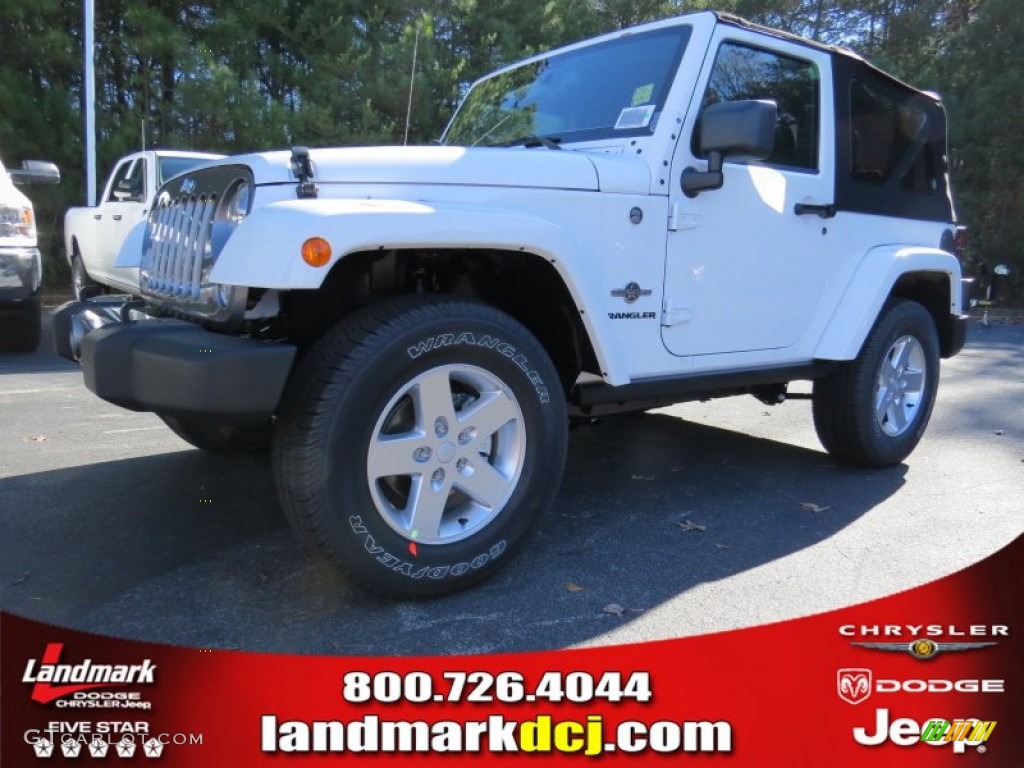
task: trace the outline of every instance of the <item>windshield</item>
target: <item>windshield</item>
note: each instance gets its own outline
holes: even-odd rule
[[[622,37],[525,64],[477,83],[468,93],[445,134],[443,144],[467,146],[498,146],[516,142],[524,137],[539,136],[565,143],[652,134],[692,29],[688,26],[677,26]]]
[[[206,158],[202,158],[171,156],[171,157],[159,157],[158,186],[163,184],[167,180],[177,175],[185,172],[201,164],[209,163],[216,158],[210,157]]]

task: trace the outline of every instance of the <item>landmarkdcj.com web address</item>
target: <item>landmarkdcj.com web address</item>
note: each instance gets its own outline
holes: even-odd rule
[[[486,753],[509,752],[540,753],[576,753],[592,756],[615,752],[628,753],[689,753],[730,752],[732,748],[732,725],[726,721],[680,721],[661,720],[650,723],[627,721],[607,726],[601,714],[588,715],[583,719],[557,719],[547,714],[524,720],[510,720],[501,715],[491,715],[486,720],[468,721],[383,720],[374,714],[350,721],[324,720],[279,720],[276,715],[266,714],[261,717],[261,748],[263,752],[302,753]]]

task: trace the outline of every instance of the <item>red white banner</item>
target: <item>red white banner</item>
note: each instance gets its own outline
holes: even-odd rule
[[[482,656],[385,658],[287,656],[190,649],[106,638],[0,614],[0,765],[18,768],[40,764],[206,766],[328,765],[355,763],[437,765],[552,761],[579,764],[590,758],[605,766],[657,764],[691,760],[746,766],[976,766],[1018,768],[1024,764],[1024,658],[1021,587],[1024,582],[1024,537],[1001,552],[958,574],[892,597],[817,616],[738,631],[676,640],[588,650]]]

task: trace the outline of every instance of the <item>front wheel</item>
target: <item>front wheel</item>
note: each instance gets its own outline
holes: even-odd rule
[[[933,319],[924,307],[914,301],[898,300],[886,305],[856,359],[843,365],[834,375],[815,381],[813,396],[814,423],[821,442],[829,452],[844,462],[858,466],[883,467],[898,464],[912,452],[923,435],[933,408],[939,373],[939,344]]]
[[[566,452],[567,414],[557,374],[543,348],[519,322],[492,307],[475,302],[443,298],[402,297],[365,308],[343,321],[313,346],[294,374],[277,420],[274,447],[275,480],[286,515],[300,536],[321,550],[359,585],[374,592],[403,597],[426,597],[456,590],[479,581],[507,561],[537,515],[551,503],[558,486]]]

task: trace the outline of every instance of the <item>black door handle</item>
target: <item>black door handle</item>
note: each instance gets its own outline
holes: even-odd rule
[[[116,221],[121,221],[122,219],[122,215],[120,214],[115,214],[111,217]]]
[[[102,218],[102,214],[94,214],[93,218],[96,220],[101,220]]]
[[[833,218],[836,214],[836,208],[834,204],[811,204],[797,203],[794,207],[794,213],[797,215],[808,215],[810,214],[817,215],[824,219]]]

